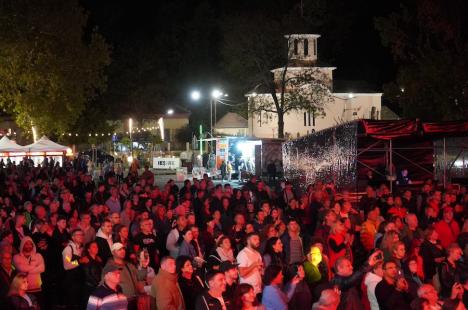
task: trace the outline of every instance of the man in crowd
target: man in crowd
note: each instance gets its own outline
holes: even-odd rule
[[[399,268],[396,262],[392,260],[384,261],[383,268],[384,272],[382,281],[378,283],[375,289],[375,293],[379,306],[381,310],[393,310],[395,309],[410,310],[411,297],[408,293],[408,284],[404,277],[399,275]]]
[[[206,281],[208,284],[209,289],[199,296],[196,301],[195,308],[197,310],[222,310],[229,309],[229,303],[223,298],[223,294],[226,289],[226,282],[224,274],[220,271],[210,271],[206,276]]]
[[[262,277],[263,265],[262,258],[258,250],[260,246],[260,239],[258,233],[251,233],[246,236],[247,245],[241,250],[237,256],[237,262],[239,266],[240,283],[247,283],[253,286],[255,294],[261,294],[262,290]]]
[[[99,250],[98,254],[105,263],[108,259],[112,257],[111,249],[113,244],[112,233],[112,224],[110,220],[108,219],[104,219],[101,224],[101,226],[98,231],[96,235],[96,242],[98,246]]]
[[[127,310],[127,299],[119,286],[121,273],[122,269],[114,265],[107,265],[103,270],[103,283],[99,285],[89,298],[86,310]]]
[[[156,309],[159,310],[185,310],[185,306],[183,297],[177,281],[176,266],[175,259],[170,256],[166,256],[161,259],[160,269],[153,281],[151,287],[151,296],[155,299]]]

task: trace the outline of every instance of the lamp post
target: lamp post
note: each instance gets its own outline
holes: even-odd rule
[[[130,156],[133,162],[133,148],[132,131],[132,126],[133,122],[132,118],[129,118],[128,124],[129,128],[130,147]]]

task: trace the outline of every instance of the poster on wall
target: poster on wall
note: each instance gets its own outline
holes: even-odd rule
[[[229,140],[227,139],[219,139],[216,144],[216,169],[220,169],[221,164],[223,161],[227,161],[228,157],[228,152]]]

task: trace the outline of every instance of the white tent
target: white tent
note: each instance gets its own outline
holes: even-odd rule
[[[27,150],[22,146],[21,146],[14,142],[9,139],[8,137],[4,136],[0,139],[0,151],[1,153],[12,152],[24,152]]]
[[[32,144],[24,146],[24,150],[28,152],[66,152],[68,148],[67,146],[64,146],[56,143],[52,141],[45,136],[44,136],[39,139],[39,140]]]

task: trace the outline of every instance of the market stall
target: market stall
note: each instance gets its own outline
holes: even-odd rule
[[[39,140],[32,144],[24,146],[24,150],[26,151],[28,156],[33,160],[35,166],[39,165],[44,161],[45,157],[52,158],[56,163],[60,163],[61,166],[63,162],[63,156],[67,155],[71,155],[72,151],[69,147],[61,145],[52,141],[45,136],[42,136]]]

